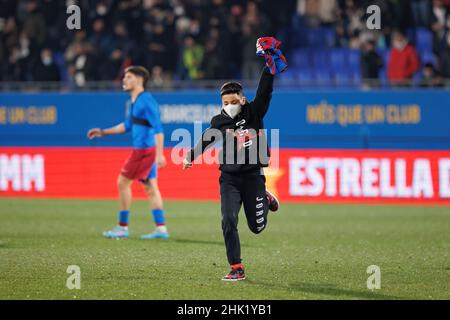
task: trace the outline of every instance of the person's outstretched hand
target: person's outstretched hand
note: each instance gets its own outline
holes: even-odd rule
[[[103,133],[101,129],[99,128],[93,128],[88,131],[87,136],[90,139],[99,138],[103,137]]]

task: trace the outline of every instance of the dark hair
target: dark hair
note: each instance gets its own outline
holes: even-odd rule
[[[228,94],[235,94],[233,93],[242,94],[243,92],[243,88],[241,84],[237,82],[226,82],[221,88],[220,92],[221,96]]]
[[[400,35],[405,38],[407,38],[406,32],[402,29],[397,28],[396,30],[395,28],[393,33],[396,33]]]
[[[427,62],[426,64],[425,62],[424,69],[431,69],[432,74],[436,76],[439,76],[440,75],[438,71],[435,67],[431,62]]]
[[[150,77],[149,71],[144,67],[142,66],[130,66],[125,69],[125,73],[131,73],[136,76],[139,77],[143,78],[143,86],[145,86],[148,81]]]

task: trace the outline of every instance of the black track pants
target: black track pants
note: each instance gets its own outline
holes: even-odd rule
[[[220,177],[221,208],[222,218],[222,227],[228,260],[230,264],[236,264],[241,263],[241,255],[240,242],[238,232],[238,214],[243,203],[248,225],[253,233],[258,234],[266,228],[267,224],[268,202],[266,197],[265,178],[259,170],[247,173],[231,174],[223,172]]]

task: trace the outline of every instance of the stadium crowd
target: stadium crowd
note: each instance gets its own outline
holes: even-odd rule
[[[0,82],[61,81],[81,88],[89,81],[120,81],[124,68],[131,64],[145,65],[151,72],[151,86],[156,87],[166,86],[172,79],[189,80],[237,78],[244,79],[257,79],[263,63],[255,54],[255,41],[258,36],[274,35],[283,41],[283,49],[289,61],[297,55],[301,58],[292,60],[292,77],[303,76],[301,50],[307,47],[310,56],[306,58],[307,67],[313,67],[316,73],[318,66],[309,63],[319,50],[333,55],[336,49],[344,48],[358,51],[358,65],[355,69],[357,79],[377,79],[384,76],[390,80],[399,82],[417,77],[423,86],[441,86],[445,78],[450,78],[450,0],[257,0],[67,0],[0,0]],[[367,30],[365,9],[372,4],[378,5],[382,12],[382,30]],[[81,30],[69,30],[66,25],[67,18],[66,7],[76,3],[81,9]],[[332,63],[328,55],[325,64]],[[338,58],[336,73],[340,73]],[[347,61],[345,56],[341,62]]]

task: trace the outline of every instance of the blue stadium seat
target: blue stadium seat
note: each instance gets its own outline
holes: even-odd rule
[[[61,51],[57,51],[53,54],[53,58],[55,62],[55,63],[58,67],[61,79],[61,81],[67,82],[70,78],[66,65],[64,54],[65,53]]]
[[[420,86],[421,82],[423,78],[423,76],[422,69],[421,69],[413,75],[412,80],[412,85],[415,86]]]
[[[290,68],[285,72],[284,72],[276,78],[284,87],[292,87],[296,85],[297,83],[297,78],[299,70],[300,69]]]
[[[415,73],[414,74],[412,78],[413,83],[417,83],[420,82],[421,79],[422,81],[423,75],[421,71],[419,71]]]
[[[348,60],[350,69],[354,71],[359,71],[361,67],[361,51],[358,49],[349,49],[347,52],[348,56]]]
[[[324,49],[318,49],[311,51],[311,53],[312,63],[315,68],[330,68],[330,55],[328,50]]]
[[[331,80],[333,80],[331,72],[329,68],[316,68],[314,71],[314,79],[315,79],[317,84],[322,85],[330,85],[334,82]]]
[[[427,63],[431,63],[436,67],[438,60],[436,56],[433,52],[429,51],[424,51],[420,52],[420,57],[422,65],[426,64]]]
[[[351,65],[356,64],[360,64],[361,54],[361,50],[359,49],[348,49],[347,52],[349,62]]]
[[[384,65],[384,67],[388,67],[387,66],[389,62],[390,49],[389,48],[386,48],[382,49],[377,49],[377,52],[381,57],[383,61]]]
[[[294,14],[292,17],[291,26],[294,31],[301,31],[304,27],[304,20],[302,16],[297,14]]]
[[[380,82],[383,88],[389,86],[389,82],[387,76],[387,71],[385,67],[384,69],[380,70],[379,76]]]
[[[405,35],[406,37],[409,41],[414,43],[416,39],[416,29],[414,28],[407,28],[405,32]]]
[[[292,55],[292,65],[296,67],[310,67],[311,65],[310,57],[309,54],[308,50],[304,49],[298,49],[294,51]]]
[[[361,80],[362,78],[362,71],[360,70],[353,70],[351,71],[353,79],[356,80]]]
[[[325,27],[321,28],[321,34],[320,36],[323,42],[324,46],[328,48],[332,48],[335,46],[336,42],[336,33],[334,29],[332,28],[328,28]]]
[[[303,48],[307,46],[307,41],[306,36],[304,30],[304,28],[302,28],[299,30],[292,29],[289,36],[289,45],[293,48]]]
[[[308,47],[313,48],[331,48],[335,46],[336,40],[336,34],[334,29],[329,27],[321,27],[319,28],[314,28],[304,29],[306,34],[307,42]]]
[[[360,86],[362,82],[362,77],[360,72],[355,71],[347,69],[344,70],[336,71],[333,73],[334,79],[336,85],[341,88],[354,88]]]
[[[384,48],[382,49],[377,49],[377,53],[380,55],[383,60],[384,64],[388,64],[387,63],[389,60],[389,55],[391,51],[392,50],[388,48]]]
[[[331,50],[330,54],[330,58],[331,66],[334,70],[342,70],[346,68],[347,68],[348,62],[347,60],[346,49],[339,48]]]
[[[359,71],[351,71],[351,75],[353,83],[353,85],[358,86],[360,86],[362,82],[362,73],[359,69]]]
[[[419,51],[430,51],[432,50],[433,42],[433,35],[431,31],[425,28],[420,27],[416,29],[416,46]]]
[[[304,69],[297,72],[296,73],[297,78],[299,81],[301,86],[312,86],[314,82],[313,71],[310,69]]]
[[[291,27],[290,26],[291,35],[290,39],[291,45],[295,48],[303,47],[316,48],[324,48],[326,47],[331,48],[335,46],[336,40],[336,33],[333,27],[306,28],[303,17],[296,14],[292,16]]]
[[[313,28],[315,29],[308,28],[310,29],[305,29],[306,33],[307,40],[307,44],[309,48],[322,48],[326,46],[322,37],[322,30],[319,28]]]
[[[336,71],[334,73],[334,78],[335,82],[338,87],[345,87],[350,86],[353,82],[353,80],[351,72],[348,70],[342,69],[344,70]]]

